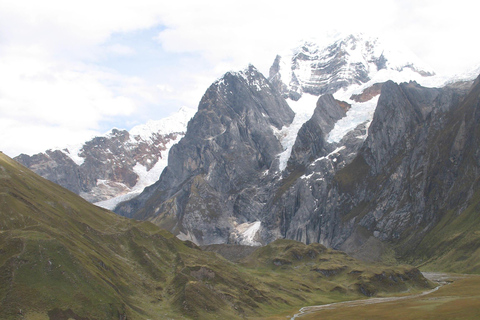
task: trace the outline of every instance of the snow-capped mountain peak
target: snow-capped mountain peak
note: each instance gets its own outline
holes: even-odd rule
[[[365,36],[361,34],[345,36],[324,48],[311,41],[305,42],[300,46],[283,55],[278,55],[270,70],[270,80],[281,91],[285,98],[297,101],[305,92],[317,96],[327,93],[334,93],[340,89],[355,84],[362,84],[371,80],[379,70],[389,70],[401,72],[408,69],[422,76],[433,76],[434,72],[406,49],[400,49],[392,45],[386,45],[378,38]]]
[[[360,123],[370,123],[374,113],[379,90],[367,100],[361,102],[352,100],[352,95],[361,93],[366,89],[376,84],[391,80],[398,82],[403,82],[413,80],[427,85],[432,84],[437,85],[442,81],[437,77],[433,77],[434,72],[407,49],[403,49],[394,44],[388,44],[376,37],[369,37],[362,34],[342,36],[329,45],[323,47],[314,41],[305,41],[285,54],[277,56],[270,70],[269,80],[282,94],[296,114],[293,124],[279,131],[279,136],[285,151],[279,155],[280,163],[280,169],[284,170],[299,129],[313,114],[318,97],[325,94],[333,94],[336,99],[347,103],[350,107],[344,119],[339,120],[332,131],[326,138],[329,143],[337,143],[350,131],[356,128]],[[358,138],[365,139],[365,134]]]

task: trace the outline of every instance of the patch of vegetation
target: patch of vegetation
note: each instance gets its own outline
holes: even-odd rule
[[[276,193],[273,198],[274,203],[278,201],[285,193],[305,172],[305,167],[303,166],[298,166],[292,170],[286,178],[282,179],[281,185],[278,189]]]
[[[369,211],[369,203],[366,201],[362,201],[344,216],[342,218],[343,222],[346,222],[356,217],[358,221],[359,220],[365,216]]]
[[[425,270],[430,270],[450,272],[456,272],[480,274],[480,217],[479,213],[480,203],[480,190],[475,193],[466,209],[459,214],[453,210],[448,211],[442,218],[438,224],[428,233],[420,243],[414,252],[409,253],[413,258],[412,262],[417,262]]]
[[[370,171],[370,168],[363,157],[364,156],[358,155],[353,161],[345,167],[337,172],[334,178],[341,192],[349,193],[354,192],[357,185],[362,182],[368,175]]]

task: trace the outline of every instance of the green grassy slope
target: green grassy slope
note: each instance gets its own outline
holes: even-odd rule
[[[0,297],[3,317],[14,318],[20,313],[25,315],[50,313],[60,320],[62,311],[71,310],[76,316],[100,319],[110,318],[117,319],[123,315],[142,318],[145,312],[142,307],[146,302],[162,300],[162,288],[165,284],[176,258],[176,252],[185,246],[169,234],[148,223],[131,221],[92,205],[70,192],[36,175],[1,154],[0,159]]]
[[[240,265],[227,261],[215,253],[202,251],[192,243],[183,242],[149,222],[130,220],[90,204],[71,192],[36,175],[0,152],[0,313],[2,319],[77,319],[239,319],[277,314],[284,310],[293,310],[308,304],[361,298],[370,295],[402,291],[410,288],[421,289],[429,285],[416,269],[399,267],[394,269],[366,266],[339,252],[328,250],[319,245],[306,245],[289,241],[279,241],[258,250]]]
[[[240,264],[253,270],[255,274],[262,276],[273,284],[280,283],[285,287],[299,287],[306,293],[314,293],[318,296],[311,296],[310,299],[320,299],[319,303],[331,302],[333,296],[344,301],[348,295],[354,300],[358,295],[367,296],[375,296],[379,294],[397,293],[401,291],[409,291],[416,288],[428,288],[430,284],[423,277],[417,269],[410,266],[403,266],[387,267],[381,264],[367,264],[355,259],[340,251],[329,249],[317,243],[307,245],[291,240],[277,240],[267,246],[260,248],[252,254],[242,260]],[[321,291],[325,295],[318,295]]]
[[[417,263],[424,270],[431,271],[458,272],[465,273],[480,274],[480,216],[479,212],[480,204],[480,190],[477,190],[467,208],[459,214],[455,211],[451,210],[443,216],[441,221],[423,239],[414,252],[410,253],[411,258],[413,263]]]

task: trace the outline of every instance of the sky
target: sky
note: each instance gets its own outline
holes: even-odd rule
[[[327,45],[340,34],[359,33],[377,36],[407,47],[436,72],[442,74],[460,73],[480,65],[480,43],[477,39],[479,5],[470,0],[445,1],[415,0],[280,1],[262,0],[224,1],[108,0],[42,0],[0,0],[0,150],[12,157],[21,153],[32,154],[51,148],[61,148],[84,141],[115,128],[125,129],[170,115],[183,106],[195,108],[209,85],[228,71],[241,70],[251,63],[267,76],[276,54],[294,47],[303,40],[314,40]]]

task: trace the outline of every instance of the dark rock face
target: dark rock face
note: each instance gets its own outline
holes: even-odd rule
[[[306,242],[319,242],[328,246],[354,252],[366,244],[381,250],[385,249],[378,242],[402,243],[403,250],[411,249],[432,229],[446,211],[453,210],[461,211],[473,193],[480,174],[478,156],[478,106],[480,87],[478,83],[469,92],[464,88],[445,87],[440,89],[424,88],[415,83],[397,84],[388,81],[384,86],[366,140],[360,145],[357,153],[346,155],[345,149],[335,156],[336,161],[329,161],[324,155],[307,166],[301,166],[297,175],[293,170],[278,190],[282,190],[263,210],[275,215],[263,236],[270,241],[279,236]],[[468,161],[464,154],[471,154]],[[294,180],[284,187],[289,179]]]
[[[198,111],[189,124],[185,137],[170,150],[169,163],[158,182],[133,201],[121,205],[116,211],[121,214],[143,219],[150,219],[184,237],[200,244],[221,243],[229,242],[229,237],[235,236],[235,225],[258,220],[258,213],[269,193],[260,186],[269,186],[264,181],[273,178],[258,173],[273,171],[279,166],[275,156],[282,151],[282,146],[273,131],[291,123],[294,115],[289,106],[254,67],[250,66],[246,71],[235,73],[228,73],[207,90],[199,105]]]
[[[40,153],[32,156],[22,154],[15,158],[16,161],[31,169],[42,177],[57,183],[78,194],[83,191],[83,183],[80,177],[80,172],[78,166],[70,157],[60,150],[49,150],[44,153]]]
[[[363,181],[359,181],[356,190],[363,187],[368,190],[363,197],[357,197],[356,202],[369,203],[361,214],[355,216],[356,222],[372,233],[374,237],[383,241],[407,242],[406,249],[414,244],[439,221],[440,217],[448,210],[454,209],[459,211],[471,196],[475,181],[478,177],[478,166],[473,162],[463,161],[461,166],[452,161],[452,150],[463,150],[457,154],[459,160],[470,149],[479,150],[475,137],[478,125],[470,114],[478,113],[478,83],[468,93],[463,89],[455,89],[447,87],[440,89],[423,88],[414,83],[397,85],[387,82],[381,92],[392,94],[389,100],[381,98],[370,129],[370,133],[359,156],[363,157],[368,173]],[[468,140],[472,139],[468,148],[457,148]],[[355,202],[344,203],[353,210]],[[464,131],[466,127],[470,127],[469,134]],[[471,176],[466,176],[466,171],[470,172]]]

